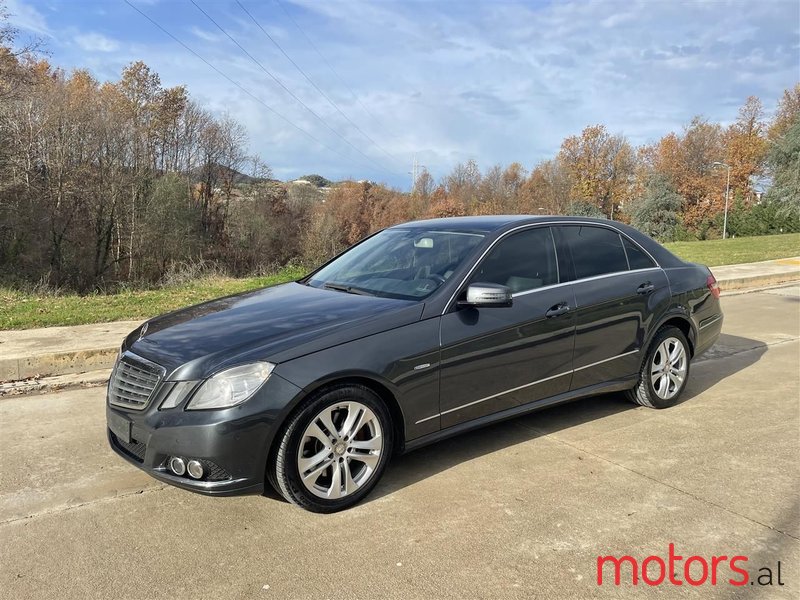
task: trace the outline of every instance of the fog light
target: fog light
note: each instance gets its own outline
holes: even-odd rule
[[[176,475],[181,476],[186,473],[186,464],[183,458],[179,457],[172,457],[169,461],[168,465],[171,471]]]
[[[204,472],[203,465],[199,461],[195,460],[190,460],[187,465],[187,470],[190,476],[195,479],[202,479]]]

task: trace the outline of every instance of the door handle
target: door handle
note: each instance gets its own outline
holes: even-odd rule
[[[649,294],[654,291],[655,287],[651,282],[646,282],[642,284],[637,288],[637,294],[644,295]]]
[[[571,309],[567,303],[561,303],[556,305],[555,305],[546,311],[545,316],[549,318],[557,317],[566,313]]]

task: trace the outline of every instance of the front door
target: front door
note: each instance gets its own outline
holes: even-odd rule
[[[495,283],[509,286],[514,294],[512,307],[453,307],[441,319],[441,363],[440,398],[441,428],[445,428],[569,390],[575,329],[575,302],[571,284],[561,283],[554,241],[550,227],[536,227],[510,234],[496,243],[471,276],[468,283]]]

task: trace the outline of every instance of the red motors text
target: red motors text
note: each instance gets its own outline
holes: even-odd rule
[[[669,543],[668,556],[664,557],[654,555],[648,556],[640,561],[629,555],[619,556],[597,556],[597,584],[602,585],[613,576],[613,583],[618,586],[628,582],[638,586],[640,580],[648,586],[668,585],[681,586],[685,584],[693,586],[727,584],[735,586],[754,585],[784,585],[781,579],[780,560],[775,570],[769,567],[759,568],[757,573],[751,574],[747,567],[748,557],[744,555],[723,555],[707,558],[696,555],[685,557],[676,553],[674,544]]]

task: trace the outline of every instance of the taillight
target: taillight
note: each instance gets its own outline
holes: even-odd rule
[[[712,294],[715,298],[719,298],[721,291],[713,274],[709,274],[708,278],[706,283],[708,288]]]

